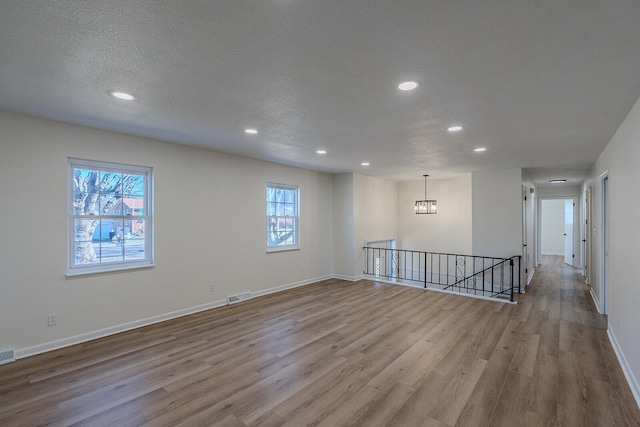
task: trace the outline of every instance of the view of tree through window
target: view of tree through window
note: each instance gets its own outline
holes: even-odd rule
[[[298,196],[299,190],[298,186],[279,184],[268,184],[266,189],[267,213],[267,247],[284,249],[289,248],[294,249],[299,247],[298,236],[299,230]]]
[[[72,189],[71,205],[73,226],[73,257],[70,268],[111,265],[122,263],[150,263],[149,248],[149,234],[150,222],[148,202],[150,171],[144,168],[94,162],[71,161]]]

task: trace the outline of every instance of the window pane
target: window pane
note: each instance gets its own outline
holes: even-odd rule
[[[296,218],[272,217],[267,219],[267,242],[268,246],[277,246],[290,245],[295,243],[295,230]]]
[[[146,221],[143,217],[129,220],[129,224],[128,226],[130,230],[130,239],[141,238],[145,238],[146,225]]]
[[[124,239],[129,239],[144,238],[145,224],[145,218],[139,218],[124,219],[123,226],[123,235]]]
[[[100,171],[100,180],[99,185],[100,193],[105,194],[122,194],[122,174],[117,172],[105,171]]]
[[[276,203],[270,202],[268,202],[267,205],[267,215],[270,216],[275,215],[276,211]]]
[[[123,214],[126,215],[136,216],[140,216],[144,215],[144,196],[127,196],[122,199],[121,202],[123,210]]]
[[[101,263],[121,262],[124,260],[123,251],[123,240],[114,239],[112,242],[102,242],[101,247]]]
[[[126,261],[145,259],[145,238],[137,238],[129,239],[125,238],[124,243],[124,256]]]
[[[124,239],[125,229],[124,223],[124,219],[113,219],[112,222],[112,230],[109,230],[114,233],[113,238],[112,236],[112,241],[121,241]]]
[[[99,193],[97,184],[99,177],[99,173],[97,170],[78,168],[74,168],[73,172],[74,176],[73,183],[72,182],[74,192],[95,193]]]
[[[284,222],[285,222],[285,229],[288,231],[290,231],[294,229],[294,219],[292,218],[286,218]]]
[[[283,215],[288,216],[295,216],[296,214],[295,209],[295,205],[293,204],[285,204],[283,205],[284,211]]]
[[[267,225],[267,233],[268,231],[267,240],[267,246],[277,246],[281,243],[279,242],[278,217],[272,217],[267,219],[268,224]]]
[[[284,201],[288,203],[293,203],[295,200],[294,192],[291,190],[286,190],[285,192],[285,196]]]
[[[140,174],[124,174],[122,177],[122,194],[126,197],[132,195],[136,195],[140,196],[144,195],[145,189],[145,176]]]
[[[94,235],[96,232],[100,233],[100,220],[96,218],[97,219],[75,219],[74,224],[75,242],[90,242],[94,239]]]
[[[110,215],[117,214],[118,211],[123,212],[121,207],[122,203],[120,198],[114,193],[105,194],[100,196],[100,215]]]
[[[90,242],[77,242],[74,244],[75,248],[75,258],[74,265],[87,265],[100,263],[100,244]]]
[[[94,193],[76,192],[74,195],[74,213],[77,215],[99,215],[100,203],[98,194]]]
[[[120,262],[124,261],[123,250],[125,221],[121,219],[105,219],[103,222],[103,228],[108,228],[107,238],[102,242],[101,249],[102,256],[101,263]]]

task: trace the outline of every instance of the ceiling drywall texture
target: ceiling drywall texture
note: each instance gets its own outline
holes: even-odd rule
[[[96,0],[4,0],[0,5],[0,109],[216,150],[328,172],[357,172],[397,180],[420,179],[424,172],[435,178],[453,173],[523,167],[540,183],[562,174],[583,177],[640,95],[640,2],[633,0],[577,0],[427,1],[423,0],[375,1],[244,0],[171,2]],[[126,90],[139,98],[129,103],[108,96],[110,90]],[[413,92],[400,92],[396,86],[404,80],[418,80],[421,86]],[[453,135],[445,129],[456,123],[465,129]],[[257,136],[243,133],[249,127],[259,130]],[[479,146],[488,148],[483,154],[472,151]],[[327,155],[316,155],[316,149],[327,149]]]

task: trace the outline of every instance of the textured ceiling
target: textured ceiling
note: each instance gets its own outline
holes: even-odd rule
[[[527,168],[538,183],[567,176],[570,184],[579,183],[640,95],[640,0],[522,0],[480,1],[271,0],[183,1],[3,0],[0,4],[0,109],[184,144],[328,172],[357,172],[398,180],[419,180],[424,172],[435,178],[463,172],[518,167]],[[127,103],[108,96],[114,88],[137,95],[137,101]],[[419,89],[401,93],[396,85],[409,79],[420,81]],[[445,129],[456,123],[465,129],[453,135]],[[247,127],[257,128],[257,136],[243,133]],[[478,145],[488,148],[483,154],[472,152]],[[325,156],[314,153],[319,148],[329,151]]]

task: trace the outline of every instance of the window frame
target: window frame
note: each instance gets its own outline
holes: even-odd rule
[[[91,160],[68,157],[67,186],[67,255],[66,276],[76,276],[154,267],[154,252],[153,175],[153,167],[133,165],[113,162]],[[144,215],[124,215],[124,207],[121,214],[95,215],[76,215],[74,209],[74,172],[76,168],[128,174],[144,175],[144,193],[142,198],[144,209]],[[127,260],[111,262],[88,264],[76,264],[75,246],[76,242],[76,235],[75,220],[89,217],[130,221],[134,218],[141,218],[144,222],[144,258],[139,260]]]
[[[266,250],[268,253],[273,252],[277,252],[299,250],[301,246],[300,241],[300,222],[301,218],[300,211],[300,185],[287,184],[271,182],[267,182],[265,190],[265,207],[266,219],[265,223],[266,239]],[[295,211],[295,215],[268,215],[268,208],[268,203],[277,203],[268,199],[268,192],[270,188],[274,189],[293,190],[295,195],[295,200],[294,205]],[[285,245],[271,246],[269,244],[269,223],[271,218],[281,218],[285,219],[289,218],[293,218],[294,224],[294,231],[293,235],[294,243]]]

